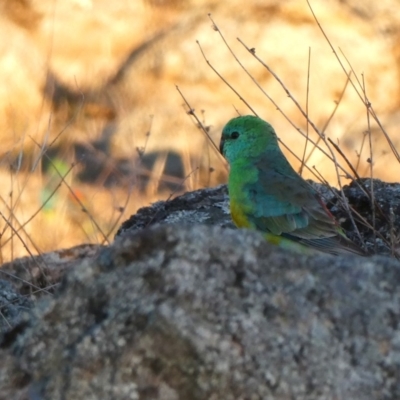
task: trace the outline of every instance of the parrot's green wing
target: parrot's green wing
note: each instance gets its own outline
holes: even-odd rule
[[[363,252],[346,237],[342,230],[319,197],[315,189],[292,170],[270,167],[266,168],[258,164],[259,178],[257,183],[248,184],[245,189],[255,209],[252,215],[248,215],[249,221],[259,230],[291,239],[326,252],[335,253],[348,252],[363,254]]]
[[[277,235],[299,231],[299,234],[306,237],[325,236],[324,233],[332,235],[332,220],[326,213],[319,210],[322,207],[318,201],[314,190],[310,185],[304,186],[305,182],[294,177],[283,176],[279,171],[269,170],[259,176],[259,181],[255,184],[246,185],[246,190],[249,194],[251,201],[255,206],[254,214],[254,221],[259,229],[266,230]]]

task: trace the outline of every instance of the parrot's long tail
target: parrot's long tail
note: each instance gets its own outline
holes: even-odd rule
[[[317,250],[323,252],[335,255],[348,254],[354,254],[367,257],[368,253],[345,236],[339,234],[329,237],[308,239],[296,237],[289,234],[282,234],[282,236],[286,238],[297,242]]]

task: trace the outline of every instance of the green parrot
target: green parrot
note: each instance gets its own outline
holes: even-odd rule
[[[231,216],[236,226],[253,229],[263,232],[268,241],[286,247],[290,247],[290,243],[296,242],[313,249],[332,254],[350,254],[367,255],[364,251],[346,237],[343,231],[323,202],[314,188],[295,172],[279,148],[276,134],[272,126],[264,120],[254,116],[240,116],[229,121],[223,129],[220,145],[220,151],[228,161],[230,165],[230,170],[228,184]]]

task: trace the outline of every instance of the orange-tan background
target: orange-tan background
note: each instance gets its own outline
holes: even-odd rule
[[[302,107],[306,107],[307,79],[309,75],[308,115],[321,130],[332,113],[346,83],[346,76],[315,21],[305,0],[258,0],[221,2],[216,0],[118,0],[0,0],[0,128],[1,152],[0,161],[1,261],[25,254],[36,253],[81,243],[111,241],[117,225],[142,206],[189,190],[225,182],[226,167],[188,115],[175,85],[179,88],[209,130],[210,135],[217,144],[221,129],[230,117],[251,112],[206,63],[197,44],[198,39],[209,61],[261,116],[271,122],[286,145],[301,158],[305,141],[237,64],[208,17],[209,13],[244,66],[295,125],[305,131],[306,120],[274,78],[236,39],[238,37],[275,71]],[[367,96],[395,146],[399,147],[399,122],[400,6],[396,0],[366,1],[312,0],[311,5],[328,37],[349,71],[352,67],[359,80],[364,79]],[[350,83],[325,133],[338,144],[355,166],[368,126],[366,108]],[[390,181],[398,181],[399,167],[380,129],[371,121],[374,176]],[[337,184],[333,166],[318,150],[308,160],[331,184]],[[368,149],[365,143],[357,169],[362,176],[369,176]],[[299,162],[289,154],[290,161],[298,168]],[[66,177],[62,183],[54,167]]]

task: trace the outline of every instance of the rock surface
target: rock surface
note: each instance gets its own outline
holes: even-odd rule
[[[400,315],[400,263],[387,257],[360,258],[356,257],[309,256],[286,253],[267,244],[258,233],[212,227],[190,227],[167,225],[124,235],[95,259],[85,260],[67,275],[58,294],[43,300],[35,310],[34,315],[4,337],[1,353],[0,382],[0,398],[81,399],[315,399],[399,399],[400,351],[398,338]]]

